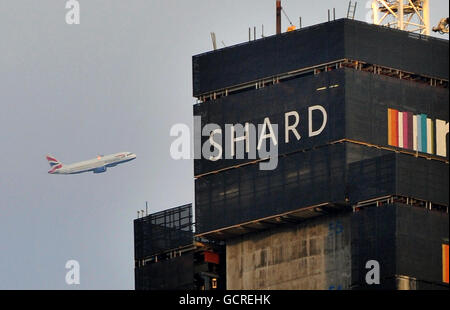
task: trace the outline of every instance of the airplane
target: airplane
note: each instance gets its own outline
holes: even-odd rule
[[[97,158],[89,160],[66,165],[57,160],[54,156],[48,155],[47,154],[46,158],[51,168],[48,172],[50,174],[61,174],[63,175],[78,174],[91,171],[95,174],[103,173],[107,171],[107,168],[114,167],[120,164],[131,161],[136,159],[136,154],[129,152],[122,152],[104,156],[100,155]]]

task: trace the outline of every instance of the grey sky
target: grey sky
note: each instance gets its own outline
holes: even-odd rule
[[[173,161],[169,154],[170,143],[169,128],[176,123],[192,124],[192,86],[191,55],[211,50],[210,31],[216,32],[218,41],[230,45],[247,41],[249,27],[265,25],[265,35],[273,34],[275,26],[274,0],[127,0],[79,0],[81,7],[81,25],[65,24],[65,0],[1,0],[0,6],[0,289],[134,289],[133,258],[133,220],[138,209],[142,209],[148,200],[153,212],[193,201],[193,164],[189,161]],[[130,151],[137,154],[137,160],[99,175],[87,174],[68,176],[47,175],[49,167],[43,156],[49,152],[63,162],[69,163],[120,151]],[[301,16],[305,26],[327,21],[327,9],[335,7],[339,18],[346,14],[348,0],[309,1],[283,0],[283,6],[294,22]],[[70,259],[79,260],[81,267],[81,286],[70,287],[65,284],[65,262]],[[448,15],[448,0],[431,0],[431,19],[435,25],[440,18]],[[365,1],[359,1],[356,19],[365,20]],[[284,19],[283,28],[288,26]]]

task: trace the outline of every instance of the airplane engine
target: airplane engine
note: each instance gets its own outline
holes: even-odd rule
[[[97,174],[106,172],[107,169],[106,166],[102,166],[102,167],[97,168],[93,170],[94,174]]]

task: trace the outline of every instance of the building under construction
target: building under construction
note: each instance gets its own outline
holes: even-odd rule
[[[225,260],[223,243],[199,239],[194,239],[192,205],[188,204],[149,215],[142,214],[134,221],[135,267],[135,289],[140,290],[203,290],[226,289],[225,274],[225,265],[220,263]]]
[[[216,288],[239,289],[448,289],[449,177],[448,41],[348,19],[332,21],[193,56],[193,96],[198,99],[193,115],[201,117],[201,127],[215,123],[224,133],[213,138],[219,143],[226,145],[225,124],[268,124],[277,124],[278,166],[272,170],[261,170],[259,165],[266,158],[196,159],[194,165],[195,189],[195,231],[191,230],[191,220],[186,218],[187,232],[182,227],[152,223],[153,215],[135,220],[136,288],[212,288],[211,284],[194,286],[195,264],[193,257],[199,250],[203,258],[215,255],[215,270],[207,280]],[[379,266],[379,283],[366,280],[374,260]],[[245,130],[242,136],[232,136],[231,143],[252,147]],[[196,147],[211,141],[211,135],[196,134]],[[171,283],[173,272],[191,277]],[[173,244],[164,238],[179,235]],[[149,242],[143,247],[142,238],[146,233]],[[141,232],[152,227],[159,233]],[[154,261],[165,252],[164,260]],[[191,247],[184,255],[183,246]]]

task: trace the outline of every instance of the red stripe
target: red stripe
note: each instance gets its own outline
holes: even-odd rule
[[[412,148],[411,147],[408,143],[409,141],[408,136],[409,136],[408,117],[407,112],[402,112],[403,120],[403,125],[402,123],[403,129],[403,148],[408,149]]]
[[[218,254],[213,252],[205,251],[204,254],[204,258],[205,262],[211,262],[209,263],[219,264],[219,256]]]
[[[47,160],[49,161],[53,161],[58,162],[58,160],[56,160],[56,159],[49,156],[46,156]]]

